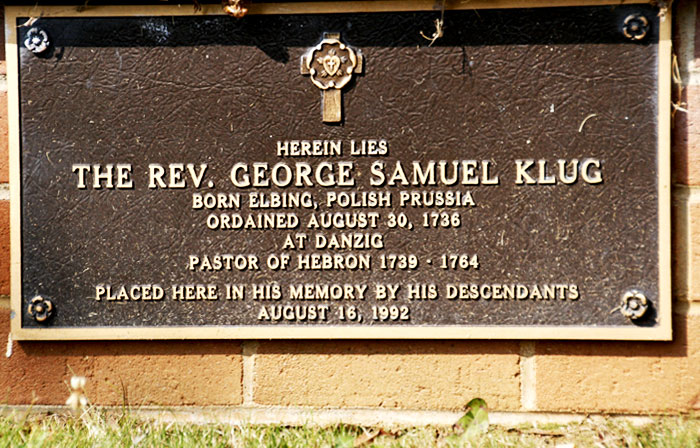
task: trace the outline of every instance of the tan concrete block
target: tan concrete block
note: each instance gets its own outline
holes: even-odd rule
[[[242,403],[242,358],[240,354],[240,344],[228,341],[119,341],[97,342],[12,342],[12,355],[0,357],[0,404],[35,404],[64,405],[70,391],[68,385],[71,375],[87,376],[86,394],[92,403],[103,405],[122,405],[125,401],[131,405],[155,404],[160,405],[234,405]],[[6,341],[9,330],[9,310],[0,309],[0,340]]]
[[[254,401],[259,404],[291,406],[372,407],[414,409],[462,409],[471,398],[479,397],[484,398],[492,409],[505,410],[520,410],[519,367],[518,343],[509,342],[458,341],[452,342],[428,341],[307,341],[276,342],[261,342],[255,358]]]
[[[674,194],[672,219],[673,225],[673,258],[672,262],[673,294],[675,299],[685,301],[700,301],[700,189],[683,187],[675,190]]]
[[[89,376],[91,369],[90,362],[81,355],[78,344],[74,343],[21,343],[13,342],[10,350],[11,356],[7,357],[8,350],[6,344],[2,343],[2,353],[0,357],[0,404],[35,404],[58,405],[64,404],[69,395],[68,381],[73,374]],[[7,341],[9,331],[10,311],[6,309],[0,309],[0,340]]]
[[[0,89],[0,183],[5,183],[9,182],[9,157],[8,134],[8,115],[7,92]]]
[[[87,390],[88,396],[95,396],[93,400],[106,405],[121,405],[125,399],[131,405],[236,405],[242,403],[242,358],[240,354],[240,343],[225,341],[134,341],[125,343],[114,342],[105,344],[101,350],[95,351],[89,356],[92,362],[91,387]]]
[[[9,206],[9,201],[0,201],[0,295],[10,295],[10,232],[9,215],[10,211]]]
[[[564,412],[615,412],[630,413],[675,412],[692,409],[700,395],[700,316],[686,316],[674,315],[674,342],[538,342],[535,360],[536,372],[537,410]]]

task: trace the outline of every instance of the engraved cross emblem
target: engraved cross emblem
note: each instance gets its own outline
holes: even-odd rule
[[[309,49],[301,58],[301,74],[309,75],[313,84],[322,90],[322,96],[323,122],[336,123],[342,121],[342,104],[341,89],[351,81],[352,75],[362,73],[363,67],[363,54],[340,42],[340,33],[324,33],[322,41],[317,45]]]

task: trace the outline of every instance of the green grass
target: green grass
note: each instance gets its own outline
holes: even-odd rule
[[[13,415],[0,418],[0,447],[124,447],[128,446],[151,447],[188,447],[196,446],[219,447],[392,447],[456,446],[475,447],[554,447],[558,446],[593,447],[632,447],[695,448],[700,446],[700,420],[692,417],[671,417],[654,419],[654,423],[644,426],[635,426],[620,420],[563,425],[524,426],[509,428],[491,425],[486,432],[461,436],[463,431],[448,427],[418,427],[398,429],[367,428],[342,425],[329,427],[301,426],[296,427],[216,424],[157,423],[137,418],[134,414],[117,415],[92,409],[77,418],[65,415]]]

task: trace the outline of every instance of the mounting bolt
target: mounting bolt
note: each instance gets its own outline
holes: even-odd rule
[[[647,34],[649,30],[649,21],[643,14],[632,14],[624,19],[622,32],[629,40],[642,40]]]
[[[54,310],[54,306],[50,300],[46,299],[41,296],[35,296],[30,302],[28,308],[28,313],[39,323],[44,323],[52,317]]]
[[[620,310],[623,315],[624,316],[632,320],[638,319],[645,315],[649,307],[649,303],[645,295],[639,290],[632,289],[628,291],[623,295]]]
[[[27,32],[24,44],[26,48],[35,54],[40,54],[44,52],[48,49],[50,45],[50,41],[47,33],[42,29],[37,27],[33,27]]]

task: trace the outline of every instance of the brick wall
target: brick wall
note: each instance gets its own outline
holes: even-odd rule
[[[700,61],[700,21],[695,1],[677,1],[674,22],[674,44],[683,80],[677,100],[686,111],[676,113],[673,131],[673,171],[674,342],[656,342],[412,341],[320,341],[88,342],[8,342],[7,357],[0,352],[0,404],[63,404],[68,395],[67,381],[73,373],[88,376],[88,396],[95,404],[118,405],[126,398],[131,405],[190,405],[303,406],[352,408],[363,407],[389,409],[460,409],[473,397],[480,396],[498,411],[608,412],[638,413],[687,411],[700,408]],[[0,50],[0,221],[0,341],[6,341],[9,330],[9,255],[7,117],[4,51]]]

